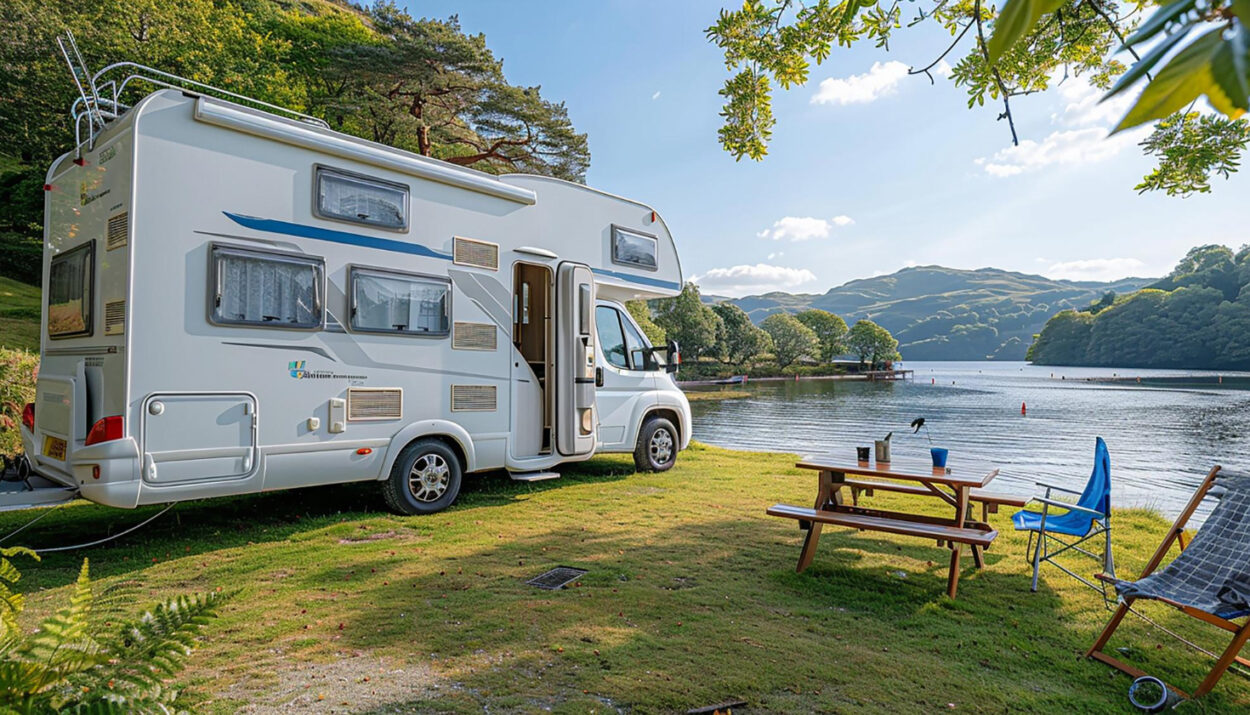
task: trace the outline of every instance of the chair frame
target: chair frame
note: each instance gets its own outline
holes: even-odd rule
[[[1099,585],[1080,575],[1056,561],[1056,557],[1069,551],[1075,551],[1102,562],[1104,574],[1114,577],[1114,561],[1111,548],[1111,522],[1109,513],[1105,514],[1076,504],[1054,499],[1051,492],[1055,490],[1080,496],[1081,492],[1056,485],[1036,481],[1035,485],[1046,488],[1045,496],[1031,499],[1043,505],[1042,515],[1038,530],[1029,530],[1029,539],[1026,554],[1033,567],[1031,591],[1037,592],[1041,562],[1050,563],[1086,585],[1102,593],[1106,602],[1107,594],[1105,585]],[[1090,530],[1083,536],[1073,541],[1067,541],[1046,530],[1046,523],[1051,507],[1089,514],[1093,517]],[[1105,540],[1102,556],[1079,546],[1087,541],[1101,535]],[[1060,547],[1052,552],[1050,548],[1052,542]],[[1034,534],[1038,537],[1034,545]]]
[[[1191,696],[1169,684],[1169,689],[1186,698],[1203,696],[1212,690],[1229,667],[1235,662],[1250,668],[1250,661],[1239,656],[1240,651],[1250,638],[1250,618],[1240,625],[1232,621],[1198,609],[1166,599],[1147,599],[1161,602],[1174,607],[1186,614],[1234,634],[1231,642],[1217,659],[1215,665]],[[1141,574],[1140,579],[1148,576],[1158,568],[1175,542],[1184,551],[1189,540],[1184,531],[1185,525],[1212,487],[1221,467],[1214,466],[1194,494]],[[1098,638],[1087,652],[1085,657],[1095,659],[1113,667],[1135,678],[1147,675],[1144,671],[1121,661],[1106,653],[1104,649],[1125,616],[1129,613],[1136,598],[1127,596],[1118,607]]]

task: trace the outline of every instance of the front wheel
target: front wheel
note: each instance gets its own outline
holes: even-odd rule
[[[383,495],[389,508],[397,514],[406,515],[431,514],[445,509],[455,501],[461,486],[462,470],[458,456],[446,443],[435,439],[423,439],[412,443],[401,452],[392,469],[390,477],[384,482]]]
[[[675,462],[679,445],[678,432],[671,421],[662,417],[653,417],[645,421],[639,433],[634,454],[635,467],[638,471],[651,472],[662,472],[671,469]]]

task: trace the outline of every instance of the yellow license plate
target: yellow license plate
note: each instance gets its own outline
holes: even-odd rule
[[[59,461],[65,461],[67,442],[59,438],[49,436],[45,436],[43,448],[43,455]]]

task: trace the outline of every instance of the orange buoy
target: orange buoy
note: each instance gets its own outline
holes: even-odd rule
[[[934,385],[935,383],[935,378],[931,378],[931,385]]]
[[[1022,402],[1021,411],[1021,415],[1026,415],[1027,413],[1027,407],[1025,402]]]

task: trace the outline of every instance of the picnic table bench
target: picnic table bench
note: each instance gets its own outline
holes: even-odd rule
[[[977,568],[984,568],[982,550],[990,546],[998,533],[983,521],[973,521],[970,512],[973,488],[977,488],[984,515],[990,504],[1015,504],[1019,498],[984,491],[984,487],[998,475],[996,469],[975,478],[943,468],[934,468],[913,462],[879,463],[843,463],[834,458],[808,457],[795,466],[819,472],[816,500],[812,508],[777,503],[766,510],[767,515],[796,520],[807,531],[796,569],[800,574],[809,566],[813,558],[823,524],[931,539],[951,550],[947,595],[955,599],[960,575],[959,567],[962,549],[966,545],[971,548]],[[879,489],[935,497],[955,508],[954,518],[950,518],[866,508],[857,505],[858,492]],[[852,491],[852,505],[844,503],[842,488]],[[867,481],[857,477],[871,477],[878,481]]]
[[[850,490],[853,504],[858,504],[858,498],[861,493],[871,497],[874,490],[878,490],[915,495],[932,496],[932,492],[922,485],[847,478],[841,483]],[[1030,498],[1010,494],[991,492],[979,489],[969,489],[969,502],[982,506],[981,521],[988,521],[988,515],[997,513],[1000,506],[1009,506],[1023,509]]]

